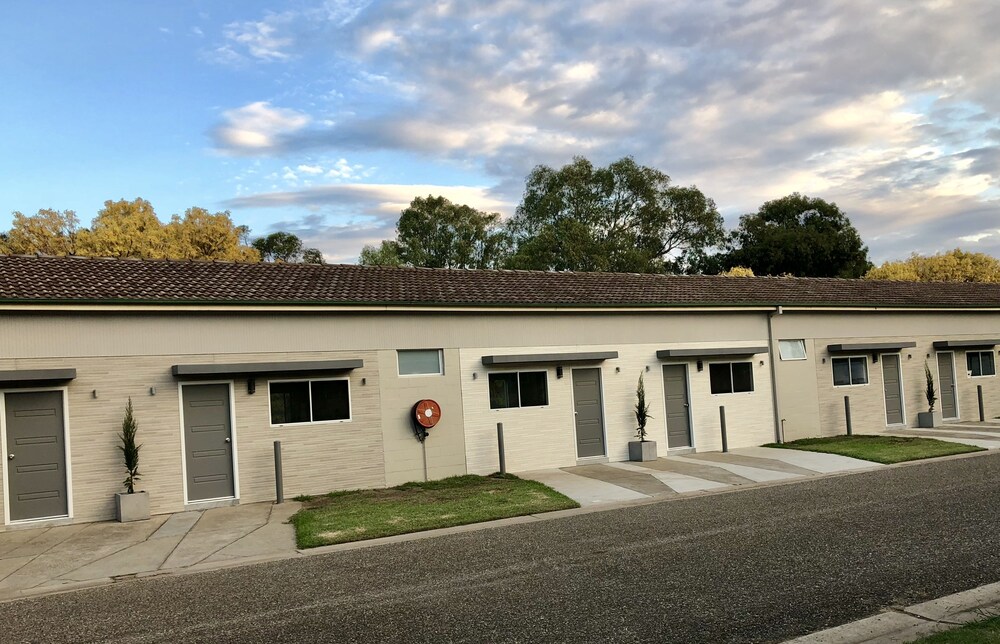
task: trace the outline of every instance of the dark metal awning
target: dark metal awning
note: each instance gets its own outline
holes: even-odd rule
[[[673,358],[704,357],[717,356],[747,356],[768,352],[767,346],[754,346],[752,347],[722,347],[700,348],[682,348],[658,350],[656,353],[658,359]]]
[[[912,348],[916,346],[916,342],[910,341],[894,341],[892,342],[864,343],[842,344],[836,344],[828,345],[827,350],[831,353],[840,353],[857,352],[862,353],[885,352],[898,351],[905,348]]]
[[[0,371],[0,385],[6,385],[29,384],[41,382],[53,382],[71,380],[76,378],[77,373],[75,368],[67,368],[63,369],[43,369]]]
[[[512,355],[490,355],[482,357],[482,365],[489,366],[548,363],[595,362],[618,358],[618,351],[605,351],[599,352],[555,353],[526,354]]]
[[[312,361],[249,363],[174,365],[171,369],[172,375],[180,377],[187,376],[191,377],[210,376],[237,375],[282,374],[294,373],[350,370],[364,367],[364,362],[360,358],[350,360]]]
[[[935,341],[933,345],[935,349],[957,349],[980,348],[991,348],[1000,344],[1000,340],[996,339],[982,339],[980,340],[955,340]]]

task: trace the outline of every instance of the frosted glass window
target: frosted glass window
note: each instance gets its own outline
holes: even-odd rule
[[[442,351],[438,349],[421,349],[419,350],[401,350],[397,351],[399,375],[439,375],[443,374],[442,361]]]
[[[805,343],[803,339],[797,339],[795,340],[779,340],[779,353],[780,359],[784,361],[799,360],[805,360],[807,357],[805,347]]]

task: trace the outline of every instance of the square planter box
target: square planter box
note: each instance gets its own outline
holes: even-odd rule
[[[148,493],[143,491],[130,494],[126,493],[116,493],[116,514],[118,522],[128,522],[150,519],[149,502]]]
[[[932,412],[918,412],[918,428],[932,428],[941,426],[943,422],[942,414],[941,410],[936,410]]]
[[[657,447],[655,441],[630,441],[628,445],[629,449],[629,460],[639,462],[657,460]]]

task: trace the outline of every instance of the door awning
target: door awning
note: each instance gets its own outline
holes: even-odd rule
[[[596,352],[556,353],[521,354],[515,355],[490,355],[482,357],[482,365],[487,366],[495,366],[525,364],[555,363],[596,362],[618,358],[618,351],[600,351]]]
[[[274,362],[251,363],[236,363],[222,364],[216,363],[180,365],[173,365],[170,372],[177,377],[231,376],[236,375],[287,374],[294,373],[351,370],[364,367],[363,359],[352,359],[350,360]]]
[[[932,346],[936,349],[958,349],[981,348],[992,348],[1000,344],[1000,340],[996,339],[979,339],[977,340],[955,340],[935,341]]]
[[[77,373],[75,368],[67,368],[63,369],[43,369],[0,371],[0,386],[21,385],[35,384],[41,382],[54,382],[72,380],[76,378]]]
[[[827,349],[829,353],[846,353],[853,352],[862,353],[885,352],[898,351],[905,348],[912,348],[916,346],[916,342],[910,341],[893,341],[891,342],[865,343],[841,344],[836,344],[828,345]]]
[[[700,348],[681,348],[658,350],[656,353],[658,359],[675,358],[702,357],[719,356],[747,356],[764,353],[768,351],[767,346],[754,346],[750,347],[722,347]]]

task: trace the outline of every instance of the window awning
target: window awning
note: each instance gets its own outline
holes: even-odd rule
[[[171,371],[174,376],[180,377],[187,376],[192,377],[236,375],[284,374],[310,372],[350,370],[363,367],[365,363],[360,358],[350,360],[312,361],[219,364],[215,363],[187,365],[173,365]]]
[[[842,344],[836,344],[828,345],[827,349],[829,353],[847,353],[851,352],[864,353],[886,352],[897,351],[906,348],[911,348],[916,346],[916,342],[910,341],[894,341],[892,342],[866,343]]]
[[[673,358],[702,357],[719,356],[747,356],[768,352],[767,346],[753,346],[751,347],[722,347],[700,348],[682,348],[658,350],[656,353],[658,359]]]
[[[555,353],[524,354],[512,355],[490,355],[482,357],[482,365],[487,366],[548,363],[595,362],[618,358],[618,351],[604,351],[599,352]]]
[[[63,369],[44,369],[0,371],[0,386],[5,385],[31,384],[41,382],[53,382],[70,380],[75,379],[77,374],[75,368],[67,368]]]
[[[1000,344],[1000,340],[996,339],[983,339],[981,340],[955,340],[935,341],[932,346],[936,349],[957,349],[980,348],[991,348]]]

